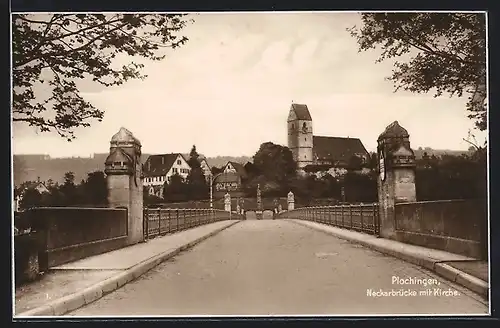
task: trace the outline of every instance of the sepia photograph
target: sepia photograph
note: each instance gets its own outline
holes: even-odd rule
[[[458,12],[257,11],[253,12],[35,12],[11,13],[12,282],[13,318],[98,318],[151,317],[155,318],[252,317],[324,317],[491,316],[490,275],[488,70],[488,15],[481,11]]]

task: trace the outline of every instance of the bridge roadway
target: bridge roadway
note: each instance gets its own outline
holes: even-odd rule
[[[488,313],[487,303],[475,294],[445,280],[422,268],[331,236],[285,220],[253,220],[241,222],[153,269],[136,280],[92,303],[69,314],[69,316],[113,316],[156,315],[184,316],[211,315],[336,315],[429,314],[475,314]],[[439,285],[399,285],[393,282],[393,277],[419,279],[435,279]],[[405,290],[407,295],[372,296],[393,290],[397,293]],[[431,288],[431,295],[420,295],[420,291]],[[411,290],[416,296],[408,295]]]

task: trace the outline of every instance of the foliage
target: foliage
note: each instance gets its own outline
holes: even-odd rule
[[[80,186],[82,193],[83,198],[85,203],[89,204],[100,205],[107,205],[107,198],[108,192],[106,178],[104,172],[100,171],[96,171],[88,174],[87,180],[83,182]]]
[[[362,169],[364,165],[363,160],[361,157],[354,155],[349,159],[348,166],[348,170],[353,171],[357,171]]]
[[[179,202],[186,201],[188,197],[187,198],[188,187],[181,176],[179,174],[175,174],[171,176],[170,183],[165,182],[164,186],[163,195],[164,201]]]
[[[487,195],[486,152],[479,149],[477,152],[469,155],[464,154],[460,156],[444,155],[440,157],[432,156],[425,156],[421,159],[417,161],[416,178],[416,182],[417,200],[428,200],[457,199],[486,199]]]
[[[256,153],[253,158],[253,164],[251,172],[254,175],[249,177],[250,181],[256,178],[260,178],[264,177],[267,181],[273,182],[281,186],[281,193],[285,195],[288,191],[289,182],[296,176],[296,165],[292,153],[288,147],[275,144],[271,142],[267,142],[262,144]]]
[[[363,26],[359,28],[355,27],[349,29],[351,33],[357,40],[361,52],[379,47],[383,50],[377,62],[392,59],[397,59],[392,75],[388,79],[393,82],[397,90],[402,89],[413,92],[424,93],[433,90],[436,97],[444,93],[460,97],[465,93],[469,94],[469,101],[466,108],[471,112],[469,118],[474,119],[479,130],[486,130],[486,15],[482,13],[367,13],[362,15]],[[404,61],[403,56],[412,56],[408,61]]]
[[[375,174],[366,175],[349,172],[344,176],[344,178],[342,182],[344,186],[345,197],[345,201],[349,203],[364,202],[362,203],[378,202],[377,179]]]
[[[149,194],[149,188],[145,186],[144,185],[143,192],[143,202],[144,206],[160,204],[161,203],[164,201],[163,198],[159,197],[158,196]]]
[[[193,145],[188,162],[190,169],[189,175],[187,176],[188,198],[192,200],[206,199],[208,197],[209,187],[206,182],[206,179],[199,159],[199,155],[196,150],[196,146]]]
[[[35,189],[29,188],[24,193],[20,201],[19,207],[22,209],[28,209],[34,207],[39,207],[42,202],[42,196],[39,191]]]
[[[223,172],[223,168],[218,168],[220,167],[213,166],[211,169],[211,171],[214,176],[218,174]]]
[[[77,84],[78,80],[90,79],[106,87],[120,85],[131,79],[142,79],[147,77],[140,72],[144,65],[132,61],[120,67],[115,67],[114,59],[123,56],[140,57],[155,61],[163,59],[161,48],[177,48],[186,42],[188,38],[177,35],[187,23],[182,14],[16,14],[12,17],[13,91],[13,121],[26,123],[43,131],[56,131],[61,136],[70,140],[74,138],[73,128],[90,126],[89,120],[96,119],[101,121],[104,113],[82,97]]]
[[[107,204],[107,188],[105,174],[101,171],[96,171],[88,174],[88,178],[77,185],[74,182],[74,174],[70,172],[65,173],[64,179],[64,183],[60,185],[51,181],[47,181],[45,185],[49,191],[42,194],[32,187],[36,182],[28,182],[24,183],[16,190],[16,194],[22,194],[20,205],[20,209],[26,209],[31,207],[46,206],[102,206]]]

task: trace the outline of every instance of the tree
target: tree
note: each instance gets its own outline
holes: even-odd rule
[[[223,169],[215,166],[214,165],[211,169],[211,171],[214,176],[218,174],[223,172]]]
[[[277,183],[283,188],[283,192],[287,192],[289,181],[296,176],[296,165],[292,153],[288,147],[275,144],[271,142],[262,143],[259,149],[253,157],[254,170],[265,176],[266,179]]]
[[[147,76],[141,74],[142,64],[132,62],[117,68],[113,66],[115,58],[121,55],[137,56],[156,61],[165,58],[160,52],[161,48],[176,48],[184,44],[187,40],[185,36],[179,37],[178,32],[187,24],[183,14],[17,14],[12,16],[13,92],[12,113],[14,122],[23,122],[40,129],[40,131],[55,131],[61,136],[70,140],[74,138],[73,128],[90,126],[89,120],[102,120],[104,112],[95,107],[81,96],[76,80],[90,79],[104,86],[117,86],[131,79],[142,79]]]
[[[95,171],[88,174],[87,180],[82,183],[84,199],[85,199],[86,203],[93,205],[107,205],[107,195],[108,193],[106,179],[105,175],[103,171]]]
[[[171,176],[170,183],[165,182],[164,184],[163,197],[165,201],[176,202],[183,201],[187,200],[187,187],[183,180],[183,178],[177,173]]]
[[[470,113],[469,118],[474,119],[477,127],[481,130],[486,130],[486,18],[485,14],[475,13],[371,13],[362,15],[363,26],[359,30],[356,26],[348,30],[357,40],[361,52],[378,47],[382,48],[382,53],[377,62],[395,58],[401,60],[395,62],[395,68],[388,79],[394,83],[396,91],[400,89],[420,93],[426,93],[434,89],[434,97],[447,93],[451,96],[461,97],[464,93],[469,94],[469,100],[466,107]],[[401,61],[402,55],[414,55],[407,62]]]
[[[363,165],[363,159],[360,157],[356,155],[354,155],[349,159],[348,166],[348,170],[353,171],[357,171],[362,169]]]
[[[36,189],[32,188],[27,188],[24,192],[19,205],[21,209],[27,209],[40,206],[42,203],[42,195]]]
[[[79,201],[78,197],[77,188],[74,182],[75,176],[73,172],[68,172],[64,174],[64,181],[63,185],[60,186],[59,190],[62,194],[64,198],[64,205],[70,206],[72,205],[76,205]]]
[[[196,146],[193,144],[188,162],[190,169],[189,176],[188,174],[187,179],[188,191],[190,200],[195,200],[204,199],[208,198],[208,194],[209,188],[207,185],[203,170],[201,167],[201,164],[199,160],[199,155],[196,150]]]

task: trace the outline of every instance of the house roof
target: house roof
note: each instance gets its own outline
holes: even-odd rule
[[[307,120],[312,121],[312,118],[308,109],[307,105],[303,104],[299,104],[293,103],[291,106],[291,108],[295,113],[298,120]]]
[[[228,164],[231,164],[239,175],[243,178],[245,178],[247,177],[247,173],[245,168],[243,164],[236,162],[230,161],[226,164],[225,168]]]
[[[171,154],[166,154],[150,155],[143,166],[144,177],[158,176],[163,176],[167,174],[171,168],[178,156],[181,156],[185,160],[184,156],[179,153],[169,153]]]
[[[341,162],[348,163],[352,156],[357,154],[368,155],[368,153],[365,148],[360,139],[356,138],[333,137],[319,136],[313,136],[313,150],[315,158],[321,160],[328,160],[336,162]]]
[[[215,176],[214,181],[213,179],[214,184],[219,183],[230,183],[234,182],[239,183],[240,181],[240,174],[233,172],[225,172],[227,173],[222,172],[224,173],[219,173],[219,174]]]

